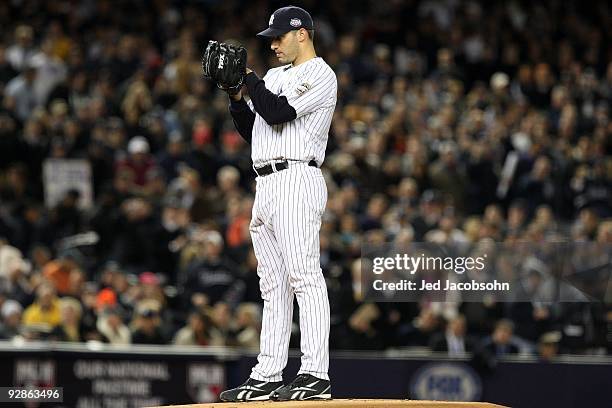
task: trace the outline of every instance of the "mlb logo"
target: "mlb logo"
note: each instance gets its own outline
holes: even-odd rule
[[[310,89],[311,89],[311,85],[308,83],[305,82],[301,84],[295,89],[295,91],[299,97],[300,96],[306,92]]]
[[[302,24],[300,19],[298,18],[292,18],[290,21],[290,25],[293,27],[300,27],[301,25]]]

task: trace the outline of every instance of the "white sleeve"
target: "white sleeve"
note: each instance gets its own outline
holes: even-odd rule
[[[319,65],[297,80],[291,89],[286,90],[283,94],[287,98],[288,102],[295,110],[298,118],[322,108],[327,108],[335,106],[337,97],[337,81],[335,73],[326,65]]]

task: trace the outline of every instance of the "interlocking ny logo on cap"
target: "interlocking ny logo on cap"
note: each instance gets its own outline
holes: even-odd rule
[[[272,26],[274,18],[274,14],[272,14],[269,20],[269,26]]]
[[[297,27],[301,26],[302,23],[300,19],[298,18],[292,18],[290,21],[290,25],[293,27]]]

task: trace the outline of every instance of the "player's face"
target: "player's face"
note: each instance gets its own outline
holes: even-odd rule
[[[276,56],[282,64],[286,64],[293,63],[297,57],[298,51],[299,50],[297,38],[296,31],[291,31],[286,33],[281,36],[273,38],[271,45],[271,49],[275,52]]]

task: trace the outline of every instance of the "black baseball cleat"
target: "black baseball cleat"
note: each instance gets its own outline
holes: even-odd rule
[[[331,383],[327,380],[320,379],[309,374],[299,374],[292,383],[284,386],[274,393],[271,399],[279,401],[302,400],[331,399]]]
[[[269,400],[274,393],[276,391],[283,386],[283,381],[275,382],[260,381],[250,378],[245,383],[238,387],[233,389],[227,390],[221,393],[220,396],[221,401],[227,402],[256,401],[264,401]]]

